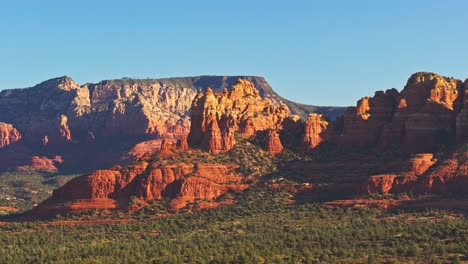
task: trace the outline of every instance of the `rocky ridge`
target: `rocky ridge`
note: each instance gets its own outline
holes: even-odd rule
[[[11,124],[17,131],[6,136],[5,125],[0,126],[2,130],[0,147],[4,147],[19,140],[22,146],[16,150],[0,151],[0,160],[7,160],[10,152],[16,152],[16,162],[10,161],[0,164],[0,170],[7,169],[10,164],[29,165],[33,156],[47,157],[53,159],[57,154],[63,157],[61,168],[69,169],[77,164],[90,164],[92,168],[106,167],[119,161],[119,157],[101,158],[109,152],[123,152],[114,156],[124,155],[136,144],[146,140],[169,138],[175,139],[188,135],[190,128],[190,110],[193,98],[201,91],[205,91],[210,87],[216,92],[222,92],[225,88],[233,85],[240,77],[216,76],[208,76],[160,79],[127,79],[103,81],[95,84],[79,85],[69,77],[65,76],[43,82],[31,88],[6,90],[0,91],[0,122]],[[295,104],[277,95],[263,77],[241,76],[257,86],[259,95],[269,99],[272,105]],[[125,150],[113,148],[112,142],[124,142],[129,147]],[[297,113],[304,116],[309,112],[303,107],[297,109]],[[309,106],[310,109],[328,112],[327,108],[316,108]],[[329,108],[337,113],[341,110]]]
[[[410,153],[435,152],[441,145],[449,145],[466,140],[467,132],[466,122],[467,118],[466,104],[467,82],[464,83],[460,80],[444,77],[433,73],[421,72],[412,75],[403,90],[399,92],[395,89],[390,89],[386,91],[377,91],[373,97],[364,97],[358,101],[356,107],[349,107],[345,112],[344,116],[335,121],[329,130],[329,141],[345,146],[364,147],[378,146],[382,148],[390,148],[401,147]]]

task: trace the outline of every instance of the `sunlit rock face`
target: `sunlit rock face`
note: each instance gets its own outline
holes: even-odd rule
[[[211,88],[204,93],[199,93],[192,102],[191,115],[191,128],[188,140],[189,145],[194,146],[200,146],[204,149],[212,153],[218,153],[225,152],[233,148],[235,144],[234,132],[238,132],[246,137],[254,136],[257,132],[272,129],[281,129],[283,120],[289,115],[289,111],[286,105],[276,106],[269,100],[261,97],[259,92],[252,83],[246,80],[239,79],[238,82],[233,85],[230,90],[226,89],[221,93],[214,93]]]
[[[394,89],[376,93],[374,97],[363,97],[355,107],[348,108],[344,115],[343,130],[337,141],[343,145],[366,146],[378,145],[382,147],[400,146],[409,152],[431,152],[436,150],[439,145],[454,143],[457,137],[462,142],[466,136],[466,114],[464,96],[466,88],[460,80],[445,77],[432,73],[421,72],[411,75],[405,87],[400,93]]]
[[[21,139],[21,135],[17,129],[15,128],[10,124],[0,122],[0,148],[2,148],[18,141]]]
[[[334,132],[332,128],[332,123],[328,120],[321,114],[310,114],[308,118],[305,123],[305,129],[302,143],[302,147],[307,150],[312,149],[316,147],[321,143],[328,140],[334,136],[333,134]]]

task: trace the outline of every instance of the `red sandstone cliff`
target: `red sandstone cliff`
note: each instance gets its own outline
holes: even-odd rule
[[[192,102],[191,115],[191,126],[188,141],[190,146],[199,146],[208,151],[215,154],[228,151],[235,145],[234,133],[237,132],[246,137],[254,136],[258,131],[262,131],[281,128],[282,122],[290,114],[287,106],[283,105],[279,107],[274,105],[268,100],[261,97],[258,91],[251,82],[239,79],[237,83],[232,86],[230,90],[225,89],[223,93],[215,93],[209,88],[205,94],[199,93]]]
[[[206,164],[202,163],[190,164],[179,163],[171,164],[164,164],[164,162],[151,162],[149,155],[130,166],[124,168],[116,166],[106,170],[99,170],[92,173],[74,178],[58,189],[54,191],[52,196],[31,211],[29,215],[49,215],[54,213],[95,209],[128,209],[132,207],[135,199],[142,203],[155,199],[159,200],[164,198],[171,199],[171,207],[176,208],[185,207],[187,203],[202,199],[212,200],[229,191],[241,191],[249,186],[244,183],[244,177],[235,172],[237,165],[231,164]],[[166,151],[164,155],[173,155]]]
[[[467,129],[466,124],[467,116],[464,96],[467,87],[459,80],[448,78],[432,73],[421,72],[411,75],[404,89],[399,93],[394,89],[376,93],[374,97],[366,97],[358,101],[357,107],[348,108],[344,115],[341,134],[336,138],[337,142],[343,145],[364,146],[373,146],[378,145],[382,147],[401,146],[409,152],[432,152],[437,150],[439,145],[454,143],[457,137],[460,143],[466,139]]]
[[[401,172],[397,174],[381,175],[371,176],[366,185],[366,192],[371,193],[393,193],[410,192],[418,194],[427,193],[464,193],[468,182],[468,154],[466,147],[462,150],[454,153],[438,160],[434,158],[432,154],[419,154],[410,159],[402,168]]]
[[[325,119],[323,115],[319,114],[310,114],[308,118],[305,123],[305,129],[303,138],[302,143],[302,147],[305,149],[312,149],[318,146],[321,142],[329,140],[333,135],[332,123]]]
[[[258,142],[261,147],[266,151],[271,154],[274,155],[278,154],[282,152],[284,148],[281,142],[280,137],[278,131],[274,130],[268,130],[266,131],[258,132],[256,136],[256,142]]]
[[[343,119],[343,130],[341,135],[337,138],[337,142],[344,145],[362,146],[373,146],[377,145],[382,131],[383,126],[391,121],[394,111],[397,99],[398,93],[394,88],[385,92],[379,91],[375,93],[374,97],[365,97],[358,101],[357,106],[348,108],[345,113]]]

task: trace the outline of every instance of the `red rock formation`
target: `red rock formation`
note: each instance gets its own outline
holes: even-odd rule
[[[219,127],[217,119],[213,116],[210,115],[207,119],[207,127],[206,125],[207,130],[203,136],[202,147],[212,153],[216,154],[230,150],[235,145],[234,133],[233,129],[227,126],[223,126],[223,132]]]
[[[137,144],[129,151],[128,152],[126,156],[124,156],[123,160],[125,160],[124,164],[126,163],[130,164],[133,161],[141,158],[145,155],[154,153],[161,149],[162,144],[162,140],[160,139],[156,139],[154,140],[150,140],[141,142]]]
[[[186,150],[190,147],[188,145],[188,141],[187,136],[182,136],[181,138],[177,140],[176,145],[176,147],[180,149],[181,150]]]
[[[173,144],[167,140],[165,139],[164,139],[161,141],[161,145],[160,150],[165,151],[165,150],[169,150],[173,148]]]
[[[196,92],[194,88],[186,88],[174,86],[159,80],[126,82],[122,81],[106,81],[96,84],[85,85],[81,87],[67,76],[48,80],[31,88],[23,89],[4,90],[0,92],[0,105],[1,121],[13,124],[18,129],[22,132],[22,138],[32,157],[46,150],[48,155],[78,156],[86,163],[100,162],[95,155],[107,155],[106,150],[101,146],[108,145],[110,141],[123,142],[120,146],[130,146],[132,142],[161,137],[173,138],[188,134],[190,125],[188,113],[192,99]],[[66,159],[67,163],[74,162],[76,158]],[[0,169],[5,169],[5,163],[1,163]],[[112,163],[119,162],[116,158]],[[123,152],[127,150],[118,150]]]
[[[69,77],[65,76],[43,82],[31,88],[4,90],[0,91],[0,121],[11,124],[21,132],[23,145],[30,154],[27,160],[35,155],[42,155],[44,150],[49,155],[59,154],[67,158],[63,168],[75,167],[70,162],[81,162],[101,167],[108,166],[108,160],[101,157],[120,151],[124,154],[135,144],[149,139],[176,138],[188,135],[190,124],[189,112],[193,99],[197,92],[210,86],[219,92],[225,87],[235,83],[238,77],[212,76],[143,80],[128,79],[104,81],[94,84],[79,85]],[[235,143],[231,132],[225,132],[225,127],[236,131],[240,129],[245,136],[252,136],[258,131],[274,128],[273,123],[280,123],[278,113],[284,111],[286,107],[279,107],[284,103],[291,106],[296,114],[302,115],[314,109],[329,111],[328,110],[305,105],[298,105],[282,98],[274,92],[262,77],[245,76],[246,81],[242,81],[225,93],[225,97],[219,105],[230,105],[224,120],[220,120],[223,115],[216,117],[224,142],[223,152]],[[112,142],[118,143],[120,148],[102,148]],[[12,164],[16,162],[1,162],[0,169],[5,169],[6,164]],[[113,158],[116,163],[121,155],[111,154],[118,158]],[[198,138],[198,145],[203,141],[203,135]],[[269,100],[257,100],[261,96]],[[233,121],[237,123],[231,127]],[[80,157],[79,161],[74,156]],[[129,148],[121,150],[125,146]]]
[[[33,156],[31,160],[29,165],[19,166],[17,169],[21,171],[35,171],[49,173],[56,173],[58,170],[56,166],[64,162],[61,156],[56,156],[53,158],[48,158],[43,156],[41,157],[37,156]]]
[[[21,138],[21,134],[10,124],[0,122],[0,148],[2,148],[6,146],[14,143],[20,140]]]
[[[422,193],[426,192],[441,193],[466,193],[466,186],[468,186],[468,153],[465,146],[464,151],[452,155],[440,161],[437,165],[422,176],[417,187],[417,191]]]
[[[331,127],[331,123],[325,119],[323,115],[319,114],[310,114],[305,124],[305,131],[302,142],[302,147],[305,149],[312,149],[319,145],[322,142],[330,139],[333,131]]]
[[[437,159],[435,159],[433,154],[428,153],[424,153],[422,154],[417,154],[413,155],[413,157],[409,159],[408,163],[403,166],[403,171],[409,173],[411,173],[417,176],[419,176],[423,174],[432,166],[437,162]]]
[[[68,125],[68,119],[66,115],[61,115],[60,118],[59,126],[59,130],[60,138],[61,138],[66,141],[71,141],[72,138],[70,129]]]
[[[366,192],[369,193],[388,193],[392,188],[396,177],[398,177],[397,175],[393,175],[389,174],[391,175],[379,175],[371,176],[368,181],[366,185]]]
[[[399,168],[400,172],[396,174],[380,175],[371,176],[367,182],[365,188],[367,193],[386,193],[393,192],[393,193],[414,191],[417,185],[418,177],[424,174],[432,166],[438,161],[434,159],[433,154],[416,154],[405,162]]]
[[[47,146],[49,142],[48,136],[47,135],[43,137],[42,140],[42,146]]]
[[[213,153],[225,152],[231,149],[235,145],[234,132],[238,131],[243,135],[247,137],[255,135],[257,131],[261,131],[281,128],[282,121],[289,115],[289,111],[285,105],[278,107],[273,105],[269,100],[261,98],[258,91],[251,82],[239,79],[237,83],[233,85],[229,92],[226,88],[223,93],[215,93],[209,88],[204,95],[200,93],[196,96],[192,103],[191,114],[191,128],[188,141],[191,146],[201,146],[205,149]]]
[[[468,160],[468,154],[466,150],[454,154],[439,161],[433,158],[433,154],[419,154],[411,158],[407,163],[403,165],[400,173],[391,175],[378,175],[370,177],[366,185],[366,191],[369,193],[398,193],[402,192],[423,193],[465,193],[464,189],[468,182],[468,163],[465,161]]]
[[[373,146],[377,144],[384,125],[390,121],[395,108],[396,100],[398,93],[395,89],[391,89],[384,92],[380,91],[376,92],[374,97],[365,97],[358,101],[357,107],[348,108],[343,117],[343,133],[336,139],[340,144],[357,146],[361,147],[368,146]]]
[[[117,166],[107,170],[100,170],[72,179],[59,189],[55,190],[50,198],[32,210],[30,214],[44,214],[56,212],[96,209],[127,209],[132,206],[132,196],[142,201],[165,198],[173,200],[172,204],[174,208],[180,208],[191,202],[201,199],[211,200],[218,197],[228,191],[237,191],[245,189],[248,185],[243,183],[244,177],[234,172],[238,165],[200,164],[188,164],[180,163],[169,165],[161,163],[150,163],[143,158],[133,165],[125,168]]]
[[[261,144],[264,150],[273,155],[275,155],[282,152],[284,148],[281,142],[278,132],[274,130],[268,130],[264,132],[266,133],[258,133],[257,136],[257,141],[261,142]]]
[[[391,123],[386,126],[384,132],[383,144],[387,145],[391,142],[401,144],[410,152],[423,152],[436,150],[438,144],[451,143],[455,141],[455,117],[460,108],[460,99],[459,95],[462,86],[459,80],[447,78],[431,73],[416,73],[411,76],[407,84],[399,96],[399,102]]]
[[[44,145],[55,144],[53,145],[69,143],[72,141],[72,137],[70,129],[68,123],[68,119],[66,115],[61,115],[57,120],[56,118],[55,125],[54,123],[55,128],[51,130],[49,135],[44,136],[43,140],[42,144]]]
[[[295,148],[303,144],[303,140],[305,128],[305,124],[298,115],[291,115],[284,120],[282,124],[283,129],[280,132],[280,138],[283,145],[290,148]]]
[[[455,142],[456,128],[460,143],[465,137],[465,123],[466,116],[463,99],[464,90],[461,80],[443,77],[436,74],[422,72],[411,75],[404,89],[399,93],[394,89],[376,93],[372,98],[366,97],[360,100],[356,107],[348,108],[343,119],[343,129],[340,136],[336,140],[339,144],[359,146],[373,146],[378,145],[383,147],[396,146],[401,146],[406,150],[411,153],[436,151],[441,144],[450,144]]]

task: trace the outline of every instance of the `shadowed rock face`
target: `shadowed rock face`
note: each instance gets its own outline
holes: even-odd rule
[[[340,144],[358,146],[362,147],[367,146],[374,146],[378,144],[379,139],[383,126],[391,121],[395,108],[398,92],[394,88],[385,92],[376,92],[374,97],[365,97],[358,101],[356,107],[351,107],[347,109],[343,117],[343,131],[337,140]]]
[[[52,159],[57,155],[63,156],[62,168],[77,168],[89,163],[91,168],[106,166],[119,162],[119,156],[125,154],[126,148],[130,149],[132,145],[147,139],[167,137],[168,138],[177,138],[188,134],[190,123],[188,113],[191,102],[196,93],[193,88],[176,86],[157,80],[145,81],[108,81],[80,86],[69,77],[61,77],[44,82],[31,88],[23,89],[5,90],[0,92],[0,120],[11,123],[21,134],[21,148],[16,151],[9,149],[8,151],[17,152],[15,165],[36,167],[31,165],[31,157],[36,156]],[[0,151],[0,160],[6,160],[0,166],[0,170],[8,168],[8,164],[14,164],[8,161],[9,153]]]
[[[264,149],[268,152],[273,155],[275,155],[283,151],[283,147],[281,142],[280,139],[278,132],[273,130],[268,130],[266,134]]]
[[[257,132],[255,140],[259,146],[260,146],[266,151],[272,155],[276,155],[282,152],[284,148],[281,141],[279,134],[277,130],[267,130],[265,131]]]
[[[56,139],[57,143],[71,140],[68,128],[68,120],[67,116],[79,116],[84,114],[89,108],[89,97],[87,93],[87,89],[82,89],[74,81],[67,77],[63,77],[44,82],[32,88],[24,89],[6,90],[0,91],[0,120],[13,124],[23,136],[23,140],[33,144],[42,144],[43,137],[47,136],[50,143]]]
[[[468,136],[468,79],[464,81],[463,88],[464,91],[460,94],[461,98],[460,97],[460,102],[464,102],[461,105],[461,109],[457,116],[456,121],[456,128],[457,142],[459,143],[463,143],[464,141]]]

